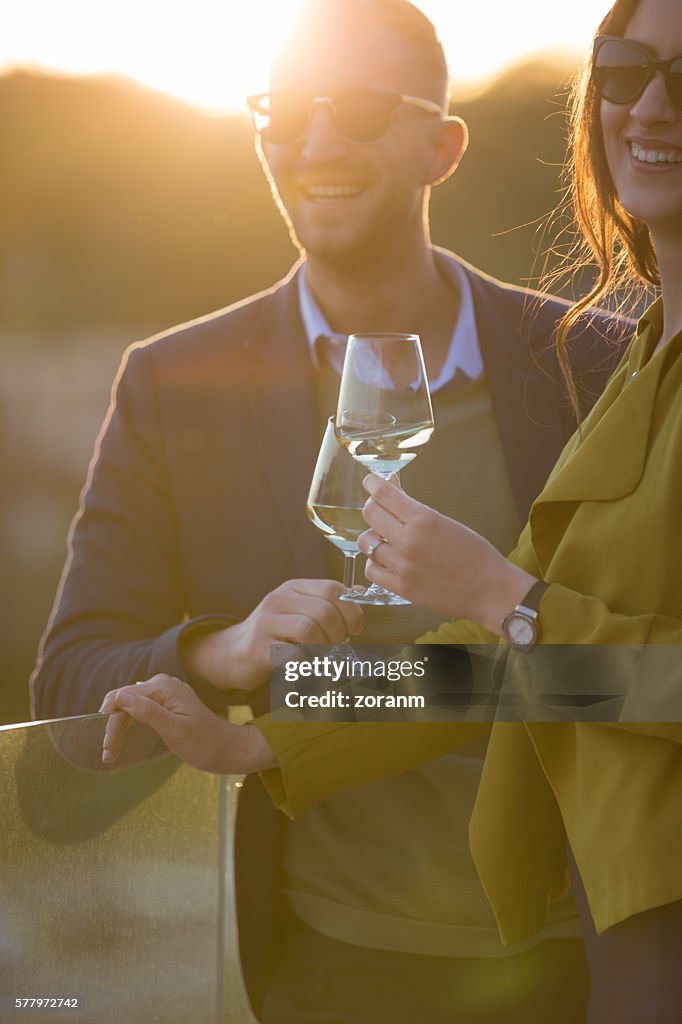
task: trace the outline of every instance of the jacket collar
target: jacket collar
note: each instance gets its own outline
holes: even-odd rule
[[[622,361],[603,394],[583,424],[582,439],[576,434],[566,449],[542,492],[532,508],[530,517],[532,540],[540,570],[544,572],[576,504],[585,501],[613,501],[632,493],[640,482],[645,468],[656,399],[667,354],[659,353],[634,373],[633,357],[639,347],[648,344],[645,334],[638,339]]]
[[[639,335],[622,360],[619,367],[582,426],[582,440],[577,433],[550,478],[541,496],[543,502],[560,501],[611,500],[632,492],[641,478],[646,460],[653,410],[664,360],[661,353],[647,362],[642,358],[649,341],[649,333],[646,329]],[[612,453],[607,464],[604,460],[604,451]]]
[[[281,284],[272,290],[257,324],[244,346],[253,357],[245,378],[252,421],[243,428],[252,431],[254,451],[260,454],[259,470],[265,474],[269,482],[273,505],[288,540],[298,576],[304,578],[324,578],[329,574],[327,544],[321,534],[306,518],[306,502],[321,438],[313,369],[299,312],[296,276],[300,266],[299,262]]]

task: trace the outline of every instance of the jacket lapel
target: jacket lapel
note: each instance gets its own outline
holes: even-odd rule
[[[613,501],[632,493],[639,483],[645,468],[651,426],[663,361],[659,358],[652,360],[639,371],[635,380],[630,379],[631,368],[626,361],[621,365],[583,425],[582,441],[576,434],[567,448],[534,506],[530,516],[533,544],[541,571],[545,568],[575,504],[584,501]]]
[[[532,502],[543,486],[565,441],[559,410],[559,389],[547,367],[533,360],[532,351],[547,348],[556,317],[555,311],[549,316],[540,307],[532,308],[532,295],[503,285],[463,264],[471,285],[481,352],[516,504],[522,521],[526,520]]]
[[[254,434],[263,472],[269,482],[273,505],[289,544],[298,577],[325,578],[329,572],[327,546],[321,534],[307,519],[305,506],[321,438],[316,398],[314,373],[300,316],[296,268],[281,287],[275,291],[261,320],[248,342],[248,350],[254,357],[252,368],[245,378]]]

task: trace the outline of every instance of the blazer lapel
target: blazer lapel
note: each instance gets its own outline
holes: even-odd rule
[[[532,297],[486,277],[463,264],[471,284],[480,346],[503,449],[520,518],[525,522],[532,502],[543,486],[565,441],[558,405],[560,391],[547,368],[534,362],[531,353],[534,348],[548,347],[550,329],[548,317],[532,308]],[[540,345],[534,346],[531,332],[537,336],[543,335]]]
[[[321,438],[316,398],[314,374],[298,306],[298,290],[295,270],[275,293],[261,321],[249,340],[248,349],[255,359],[246,381],[253,428],[261,458],[262,470],[269,481],[273,504],[288,540],[298,576],[316,578],[328,577],[328,555],[324,538],[306,517],[305,505]]]

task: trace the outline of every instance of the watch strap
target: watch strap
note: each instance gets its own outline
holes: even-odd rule
[[[522,601],[515,608],[516,611],[522,611],[527,610],[533,612],[537,615],[542,597],[550,585],[542,580],[537,580],[532,586]]]

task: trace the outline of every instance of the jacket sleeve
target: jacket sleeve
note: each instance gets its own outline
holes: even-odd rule
[[[163,672],[182,676],[183,671],[177,641],[187,628],[201,628],[201,623],[187,623],[177,531],[162,429],[148,350],[142,346],[128,351],[114,387],[114,396],[96,446],[80,505],[69,536],[67,560],[48,627],[42,641],[31,683],[33,716],[51,718],[97,711],[108,690]],[[199,680],[196,687],[207,702],[219,707],[220,693]]]
[[[656,736],[680,743],[682,734],[682,619],[656,612],[630,615],[614,611],[600,598],[582,593],[556,582],[551,582],[540,603],[541,643],[529,654],[513,653],[508,662],[504,682],[505,693],[514,700],[514,719],[528,721],[568,720],[575,721],[600,721],[602,725],[644,735]],[[443,623],[435,633],[424,639],[432,643],[485,643],[486,631],[462,619]],[[539,568],[529,555],[530,545],[523,543],[528,527],[511,559],[539,577]],[[555,701],[558,696],[564,702],[563,709]],[[572,707],[571,695],[580,699]],[[519,548],[523,549],[525,557],[519,557]]]
[[[466,746],[490,732],[488,723],[450,722],[422,722],[290,723],[276,722],[264,715],[253,723],[266,737],[278,760],[278,767],[261,773],[261,777],[275,805],[290,817],[298,817],[311,806],[339,792],[407,771],[419,764]]]
[[[606,726],[682,743],[682,621],[675,617],[658,613],[627,615],[612,610],[599,598],[577,592],[558,583],[552,583],[541,600],[542,644],[529,655],[517,655],[517,664],[510,673],[510,686],[524,704],[528,696],[532,708],[536,693],[545,694],[550,701],[552,691],[579,692],[586,705],[573,711],[577,720],[597,718]]]

